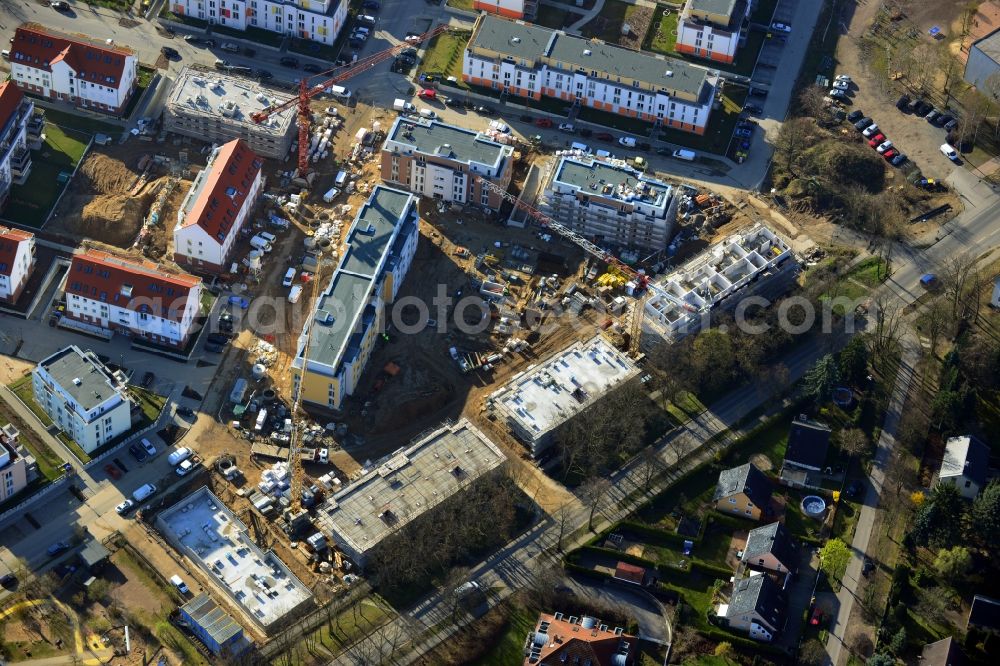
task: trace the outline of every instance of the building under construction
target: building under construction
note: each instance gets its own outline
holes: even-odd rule
[[[251,115],[267,108],[276,102],[279,93],[249,78],[197,66],[184,68],[178,78],[167,101],[164,116],[164,127],[168,131],[206,141],[221,144],[241,137],[254,153],[263,157],[283,159],[288,153],[295,137],[295,108],[272,114],[260,123],[253,122]]]
[[[490,396],[488,403],[507,424],[515,436],[528,446],[533,457],[539,457],[552,443],[553,432],[616,387],[639,374],[639,368],[625,353],[617,349],[603,336],[599,335],[586,342],[576,342],[539,365],[528,368]]]

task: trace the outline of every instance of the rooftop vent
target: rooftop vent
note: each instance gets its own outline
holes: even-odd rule
[[[72,379],[72,383],[76,386],[78,386],[82,385],[82,381],[80,378],[76,377]]]
[[[590,49],[586,49],[583,51],[583,55],[588,56],[592,55],[592,51]]]
[[[510,42],[513,44],[518,44],[521,42],[521,38],[516,36],[511,38]]]
[[[673,70],[668,70],[665,72],[665,76],[670,77],[672,77],[674,73]]]

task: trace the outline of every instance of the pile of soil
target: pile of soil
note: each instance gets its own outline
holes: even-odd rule
[[[123,162],[103,154],[94,152],[90,154],[81,166],[74,182],[74,191],[81,193],[87,192],[97,194],[123,194],[128,192],[140,174],[127,167]]]

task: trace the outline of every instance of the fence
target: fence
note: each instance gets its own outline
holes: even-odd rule
[[[58,209],[62,199],[76,175],[78,170],[85,160],[94,142],[94,136],[91,136],[90,140],[84,150],[73,171],[56,200],[53,204],[44,222],[39,228],[40,231],[45,228],[55,213]]]

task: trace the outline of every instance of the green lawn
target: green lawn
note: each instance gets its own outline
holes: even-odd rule
[[[60,174],[70,175],[82,156],[90,137],[78,131],[57,126],[47,121],[44,130],[46,137],[41,149],[32,153],[32,170],[25,185],[16,185],[12,187],[10,200],[4,212],[6,218],[34,228],[39,228],[44,224],[54,203],[68,182],[58,183]]]
[[[8,385],[8,387],[32,412],[42,423],[45,428],[50,427],[53,423],[52,419],[45,413],[35,400],[33,391],[32,380],[32,374],[27,376]]]
[[[322,624],[319,629],[312,633],[308,639],[303,639],[297,646],[297,651],[308,652],[307,645],[314,645],[318,642],[334,654],[339,653],[344,647],[352,644],[389,620],[394,614],[379,597],[366,597],[344,610],[330,622]],[[292,650],[283,654],[290,657],[296,650]]]
[[[581,14],[574,13],[565,9],[549,5],[539,5],[536,18],[534,22],[539,25],[555,29],[561,29],[571,24],[580,18]]]
[[[678,13],[673,11],[664,16],[662,9],[657,7],[659,19],[651,21],[644,43],[644,49],[669,55],[673,55],[677,35]]]
[[[842,495],[836,509],[831,536],[838,538],[848,544],[852,542],[857,522],[860,512],[856,503],[846,500]]]
[[[518,605],[513,605],[506,623],[506,628],[500,638],[486,654],[474,663],[474,666],[506,666],[523,663],[524,657],[523,649],[526,634],[535,628],[537,620],[537,615],[531,613],[526,609]]]
[[[50,123],[65,129],[74,130],[81,133],[90,134],[103,133],[113,135],[119,135],[123,130],[122,126],[92,118],[54,109],[44,109],[45,119]]]
[[[166,397],[158,395],[140,386],[134,385],[129,385],[129,390],[137,400],[145,418],[150,422],[156,421],[166,402]]]
[[[447,5],[456,9],[468,11],[473,11],[473,0],[447,0]]]
[[[877,257],[870,257],[857,265],[846,276],[873,288],[882,282],[879,278],[880,273],[884,276],[885,265],[885,261]]]
[[[437,35],[429,42],[419,69],[420,73],[438,74],[444,77],[453,76],[457,78],[460,85],[465,86],[462,82],[462,55],[470,37],[468,32],[448,32]]]
[[[26,423],[24,426],[18,426],[20,431],[19,440],[37,461],[39,472],[48,481],[54,480],[62,475],[63,460],[46,444],[36,436],[35,431]],[[0,423],[17,422],[13,413],[7,407],[6,403],[0,403]]]
[[[87,453],[66,433],[60,430],[57,435],[58,439],[73,452],[74,455],[79,459],[81,463],[86,464],[90,462],[91,456]]]
[[[621,35],[621,27],[623,23],[629,22],[629,17],[637,10],[638,6],[617,0],[607,0],[599,15],[583,26],[580,32],[583,37],[590,38],[595,37],[611,43],[617,43]]]

